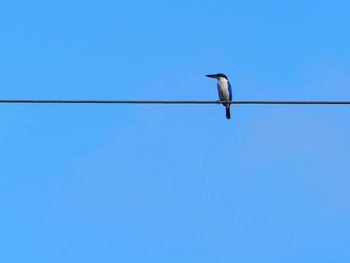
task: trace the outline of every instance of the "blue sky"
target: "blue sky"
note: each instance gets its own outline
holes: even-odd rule
[[[225,120],[224,108],[220,105],[46,105],[1,104],[0,108],[1,160],[0,203],[0,257],[2,262],[175,262],[267,262],[350,262],[350,256],[350,175],[350,106],[282,105],[232,105],[232,120]],[[205,74],[225,72],[233,84],[234,100],[350,100],[349,1],[255,1],[133,1],[89,0],[33,1],[2,0],[0,6],[1,41],[0,45],[1,99],[102,99],[217,100],[215,81],[205,78]]]

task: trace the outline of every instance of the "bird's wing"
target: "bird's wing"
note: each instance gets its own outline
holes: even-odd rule
[[[232,88],[230,82],[228,82],[229,96],[229,100],[232,101]]]

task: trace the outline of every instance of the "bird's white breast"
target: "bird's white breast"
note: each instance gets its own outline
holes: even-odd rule
[[[221,100],[225,100],[229,101],[230,96],[229,91],[228,80],[225,78],[220,77],[218,80],[217,86],[218,90],[219,99]]]

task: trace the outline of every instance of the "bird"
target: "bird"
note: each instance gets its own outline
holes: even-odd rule
[[[231,85],[226,75],[222,73],[217,73],[219,74],[214,74],[206,75],[206,77],[213,78],[217,79],[217,85],[218,93],[220,101],[232,101],[232,92]],[[231,118],[230,109],[230,103],[223,103],[226,109],[226,118],[229,119]]]

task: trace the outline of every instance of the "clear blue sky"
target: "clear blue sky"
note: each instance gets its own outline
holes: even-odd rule
[[[350,106],[232,105],[232,120],[225,120],[224,108],[220,105],[46,105],[1,104],[0,109],[1,160],[0,203],[0,262],[71,263],[130,262],[269,263],[350,262]],[[232,1],[180,0],[176,1],[48,0],[2,0],[0,6],[0,72],[1,99],[104,99],[217,100],[215,81],[204,77],[205,74],[224,72],[231,78],[235,100],[350,100],[349,1],[296,0],[292,1]]]

